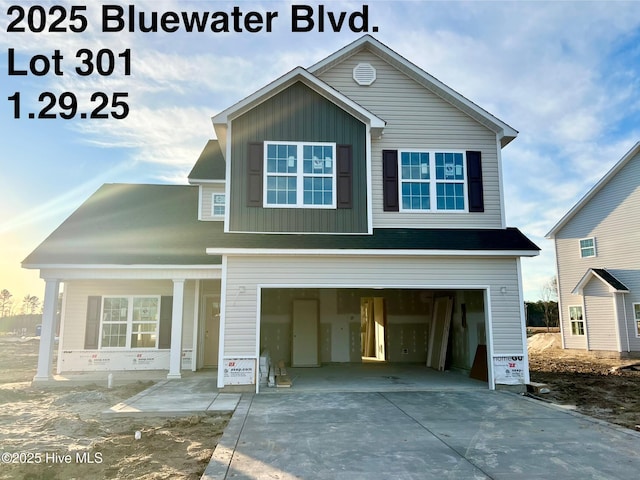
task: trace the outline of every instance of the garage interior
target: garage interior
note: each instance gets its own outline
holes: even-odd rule
[[[454,290],[387,288],[264,288],[261,290],[260,323],[260,352],[268,352],[272,364],[282,364],[287,367],[296,387],[324,384],[341,384],[345,387],[356,380],[361,383],[367,379],[373,384],[382,378],[392,383],[441,383],[443,375],[481,380],[485,389],[487,384],[486,349],[486,326],[483,290]]]

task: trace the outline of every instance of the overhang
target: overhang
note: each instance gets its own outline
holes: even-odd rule
[[[590,268],[581,279],[573,290],[571,294],[583,295],[584,288],[594,277],[605,284],[611,293],[629,293],[629,289],[610,272],[603,268]]]

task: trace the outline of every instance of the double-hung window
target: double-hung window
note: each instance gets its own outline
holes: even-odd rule
[[[634,303],[633,305],[634,317],[636,325],[636,335],[640,337],[640,303]]]
[[[108,296],[103,298],[101,322],[100,348],[157,348],[158,338],[158,329],[160,306],[160,297],[154,296]]]
[[[585,329],[583,313],[583,306],[569,306],[569,311],[571,327],[571,334],[581,336],[585,334]]]
[[[591,238],[579,239],[580,251],[580,255],[582,258],[595,257],[596,253],[595,238],[591,237]]]
[[[332,143],[302,142],[265,142],[265,172],[264,205],[268,207],[311,208],[336,208],[336,170],[335,166],[336,152],[336,144]]]
[[[404,151],[400,150],[399,173],[401,183],[400,194],[400,203],[402,211],[467,211],[467,206],[465,200],[466,185],[467,181],[465,163],[465,154],[461,152],[439,151]]]

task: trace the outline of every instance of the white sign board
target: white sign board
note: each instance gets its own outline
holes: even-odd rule
[[[256,383],[256,358],[235,358],[233,359],[225,359],[223,369],[223,377],[225,385],[251,385]]]
[[[524,361],[524,356],[493,356],[493,368],[495,383],[499,384],[514,385],[525,384]]]

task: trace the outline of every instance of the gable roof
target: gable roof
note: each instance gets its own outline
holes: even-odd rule
[[[38,268],[47,265],[220,265],[221,257],[207,255],[205,251],[211,222],[198,221],[198,186],[111,184],[105,184],[92,195],[22,262],[24,268]]]
[[[420,68],[370,35],[365,35],[310,67],[307,70],[315,75],[319,75],[358,52],[365,49],[381,58],[433,93],[454,106],[497,134],[503,147],[516,138],[518,132],[510,126]]]
[[[581,295],[584,288],[592,278],[596,278],[608,286],[610,292],[615,293],[629,293],[629,289],[612,274],[603,268],[590,268],[578,283],[572,292],[572,294],[579,294]]]
[[[209,140],[200,155],[188,176],[189,183],[212,182],[220,182],[225,180],[225,171],[226,169],[225,160],[217,140]]]
[[[564,227],[602,188],[607,185],[609,181],[633,159],[636,155],[640,154],[640,142],[638,142],[597,182],[572,208],[571,208],[550,231],[546,234],[546,238],[552,239],[560,229]]]
[[[225,154],[226,144],[226,134],[228,122],[252,109],[295,83],[300,82],[316,92],[371,127],[371,135],[377,138],[381,135],[386,123],[385,121],[310,73],[302,67],[297,67],[259,90],[214,116],[212,120],[223,155]]]

